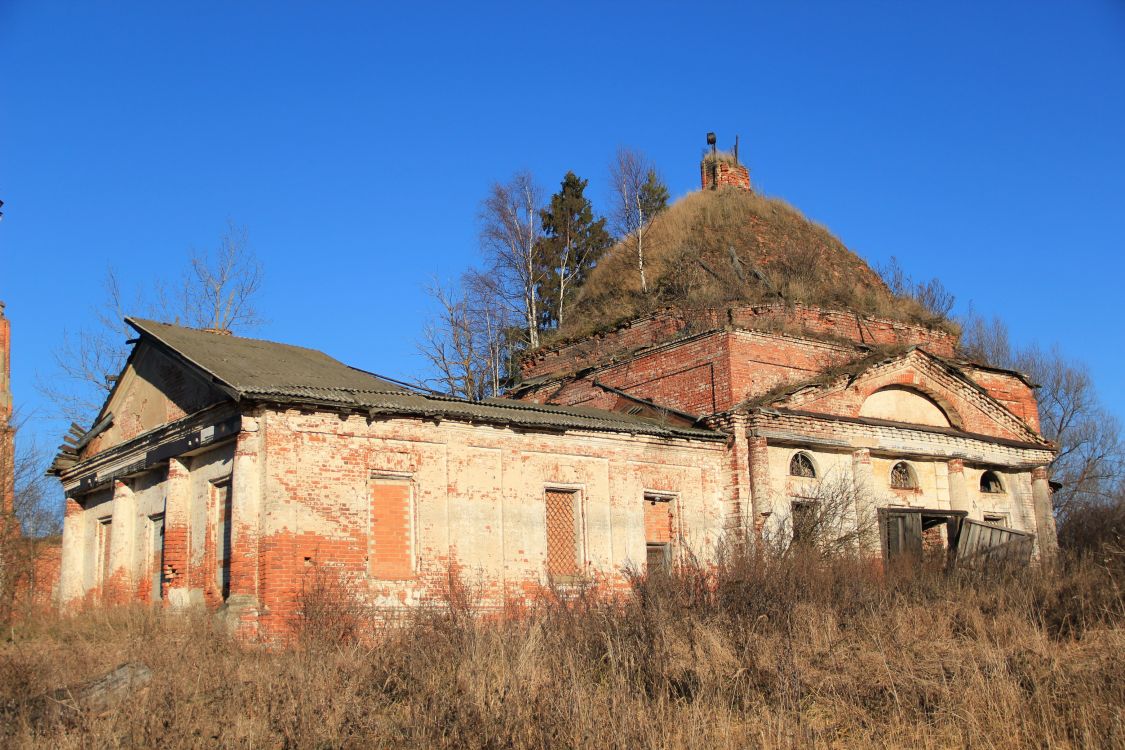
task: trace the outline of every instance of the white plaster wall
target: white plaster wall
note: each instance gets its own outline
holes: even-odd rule
[[[211,491],[214,481],[231,476],[234,452],[234,443],[228,443],[208,451],[196,455],[188,461],[190,494],[189,515],[189,570],[196,571],[205,569],[205,543],[209,525],[216,522],[210,505]],[[203,589],[195,585],[189,592],[189,601],[194,604],[203,603]],[[188,580],[195,580],[193,573]]]
[[[81,514],[81,535],[79,543],[82,549],[82,572],[79,578],[81,582],[81,594],[92,590],[97,586],[99,572],[98,568],[101,563],[97,558],[97,527],[100,521],[112,517],[112,490],[105,489],[91,493],[86,497]]]
[[[768,506],[771,515],[765,520],[764,531],[768,536],[775,536],[790,528],[791,503],[795,498],[815,496],[819,483],[852,482],[852,452],[770,445],[767,449],[769,468],[769,482],[770,496]],[[789,468],[792,457],[799,452],[805,453],[812,459],[817,476],[815,480],[789,476]]]
[[[1003,513],[1008,515],[1010,527],[1030,532],[1035,532],[1035,522],[1030,471],[1009,471],[997,468],[989,469],[977,466],[965,466],[965,475],[968,495],[972,503],[971,517],[980,521],[985,513]],[[1005,492],[999,493],[985,493],[980,490],[980,478],[986,470],[991,470],[999,476]]]
[[[263,418],[267,449],[263,533],[345,540],[367,535],[371,474],[409,477],[413,487],[416,561],[420,570],[433,572],[455,558],[466,574],[494,592],[506,586],[525,587],[530,582],[545,583],[546,529],[544,494],[550,488],[573,489],[581,494],[585,557],[590,575],[617,575],[628,564],[644,564],[643,498],[646,491],[674,495],[678,526],[685,530],[684,545],[705,559],[711,559],[722,530],[725,445],[715,442],[662,441],[639,436],[600,434],[533,434],[489,426],[407,419],[378,420],[292,412],[271,412]],[[422,585],[387,585],[372,581],[372,590],[382,604],[420,600]]]

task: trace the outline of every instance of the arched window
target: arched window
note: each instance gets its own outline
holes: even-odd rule
[[[791,459],[789,467],[789,474],[794,477],[811,478],[816,478],[816,473],[815,468],[811,458],[807,453],[801,452],[797,452]]]
[[[894,489],[910,490],[918,488],[918,483],[916,475],[913,469],[908,463],[900,461],[892,467],[890,475],[890,486]]]
[[[980,484],[980,490],[982,493],[995,494],[1001,494],[1005,491],[999,477],[994,471],[986,471],[981,475]]]

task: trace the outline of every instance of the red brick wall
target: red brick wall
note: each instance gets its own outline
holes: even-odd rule
[[[711,163],[705,158],[701,163],[701,185],[704,190],[720,187],[733,187],[750,190],[751,186],[748,168],[741,164],[732,164],[719,161]]]
[[[730,404],[727,408],[748,399],[759,397],[787,385],[795,385],[815,378],[828,367],[854,360],[861,355],[852,348],[778,335],[753,332],[734,332],[728,338],[732,391]]]
[[[678,312],[667,311],[626,323],[614,330],[597,334],[569,344],[541,348],[523,358],[519,364],[524,379],[557,373],[567,373],[606,359],[616,354],[628,352],[673,339],[688,326],[689,322],[685,315]]]
[[[728,354],[730,332],[717,331],[712,334],[647,353],[600,371],[588,378],[567,383],[560,388],[560,383],[548,384],[524,396],[525,400],[612,409],[619,405],[628,409],[632,404],[615,394],[593,385],[593,379],[634,396],[694,414],[705,414],[728,408],[731,402]]]
[[[1007,408],[1022,419],[1036,431],[1040,431],[1039,413],[1034,391],[1025,382],[1015,375],[967,366],[963,369],[973,380]]]
[[[0,512],[13,507],[14,499],[14,432],[9,425],[12,414],[12,396],[10,388],[10,324],[3,312],[3,303],[0,303]]]
[[[832,310],[806,305],[775,304],[734,308],[731,312],[732,323],[743,328],[768,329],[772,326],[793,332],[869,345],[921,346],[937,356],[953,356],[957,340],[956,336],[945,331],[895,320],[862,315],[849,311]]]
[[[673,536],[673,521],[672,502],[668,500],[660,500],[645,498],[644,503],[644,522],[646,542],[651,543],[671,543]]]
[[[59,582],[61,563],[61,537],[37,541],[25,540],[26,544],[34,544],[34,554],[29,575],[19,580],[15,596],[15,612],[16,616],[41,614],[50,611],[54,605],[54,596]]]
[[[787,334],[868,345],[918,345],[939,356],[953,356],[957,339],[951,333],[919,325],[799,304],[777,304],[681,311],[665,311],[623,325],[617,329],[564,345],[543,348],[525,357],[521,363],[521,373],[525,379],[571,372],[616,358],[628,358],[641,349],[718,328],[732,327],[753,330],[783,332]]]
[[[936,401],[951,418],[955,426],[970,433],[1010,439],[1025,440],[1029,437],[1021,430],[1018,422],[1001,412],[982,395],[965,389],[961,381],[949,374],[907,359],[876,368],[848,387],[821,393],[798,394],[786,403],[795,409],[856,418],[866,398],[876,391],[889,386],[903,386],[914,389]]]
[[[828,366],[853,359],[862,355],[853,348],[770,333],[721,330],[645,353],[619,364],[609,366],[579,380],[547,384],[524,395],[523,399],[537,402],[626,410],[634,405],[609,391],[595,386],[593,380],[661,405],[700,415],[727,410],[748,398],[762,395],[784,384],[811,380]]]
[[[412,557],[410,485],[408,481],[376,479],[372,485],[372,526],[368,568],[371,576],[381,580],[398,580],[410,578],[414,575]]]

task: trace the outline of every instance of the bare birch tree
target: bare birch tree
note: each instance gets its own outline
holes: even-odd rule
[[[667,206],[668,192],[651,161],[641,152],[626,148],[619,148],[610,166],[610,179],[614,194],[614,203],[611,215],[615,233],[623,240],[627,240],[635,249],[642,294],[647,294],[648,290],[645,268],[646,239],[649,226],[653,218]]]
[[[62,342],[53,351],[55,370],[51,374],[38,373],[37,388],[56,408],[59,416],[84,425],[101,406],[124,365],[129,349],[125,342],[133,332],[123,320],[128,315],[151,317],[165,322],[226,331],[242,330],[261,323],[256,304],[262,281],[262,266],[249,246],[247,231],[231,223],[221,238],[218,249],[212,253],[196,251],[188,257],[188,266],[179,280],[172,284],[154,278],[145,289],[139,286],[129,295],[113,268],[108,269],[103,284],[102,302],[92,307],[88,325],[77,330],[65,330]]]
[[[426,291],[437,304],[436,314],[427,325],[418,347],[433,373],[424,382],[447,394],[475,401],[499,394],[508,370],[507,332],[512,328],[510,315],[495,299],[480,273],[469,271],[458,287],[431,282]]]
[[[496,298],[517,314],[523,323],[527,346],[533,349],[539,346],[540,309],[539,290],[545,276],[544,266],[538,258],[541,237],[540,212],[543,203],[541,190],[529,172],[517,172],[508,183],[494,183],[481,207],[481,244],[486,258],[486,269],[481,279]]]

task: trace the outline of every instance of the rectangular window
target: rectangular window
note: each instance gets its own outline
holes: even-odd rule
[[[982,518],[983,522],[986,523],[1005,527],[1009,526],[1009,517],[1007,513],[983,513]]]
[[[791,501],[792,543],[801,544],[815,542],[818,530],[818,508],[815,501]]]
[[[646,565],[649,573],[657,570],[666,571],[671,568],[673,533],[673,506],[672,497],[649,494],[644,495],[644,523],[646,542]]]
[[[667,543],[646,543],[646,569],[648,573],[665,573],[670,571],[671,567],[671,545]]]
[[[151,600],[155,602],[163,599],[164,567],[163,555],[164,541],[164,514],[156,514],[149,517],[148,539],[149,543],[149,559],[151,567]]]
[[[215,558],[216,562],[216,584],[220,591],[222,599],[226,600],[230,593],[232,544],[232,533],[231,482],[229,477],[213,483],[212,487],[213,499],[217,521],[215,526],[216,530]]]
[[[371,577],[383,580],[399,580],[412,578],[415,572],[411,492],[411,482],[405,478],[374,478],[372,482],[371,509],[371,529],[368,554],[368,572]]]
[[[546,567],[548,575],[557,580],[573,579],[581,574],[583,553],[582,545],[580,497],[578,492],[570,490],[556,490],[552,489],[545,492],[547,551]]]
[[[95,544],[95,584],[99,592],[103,591],[103,587],[109,579],[110,567],[111,523],[111,518],[102,518],[97,521]]]

